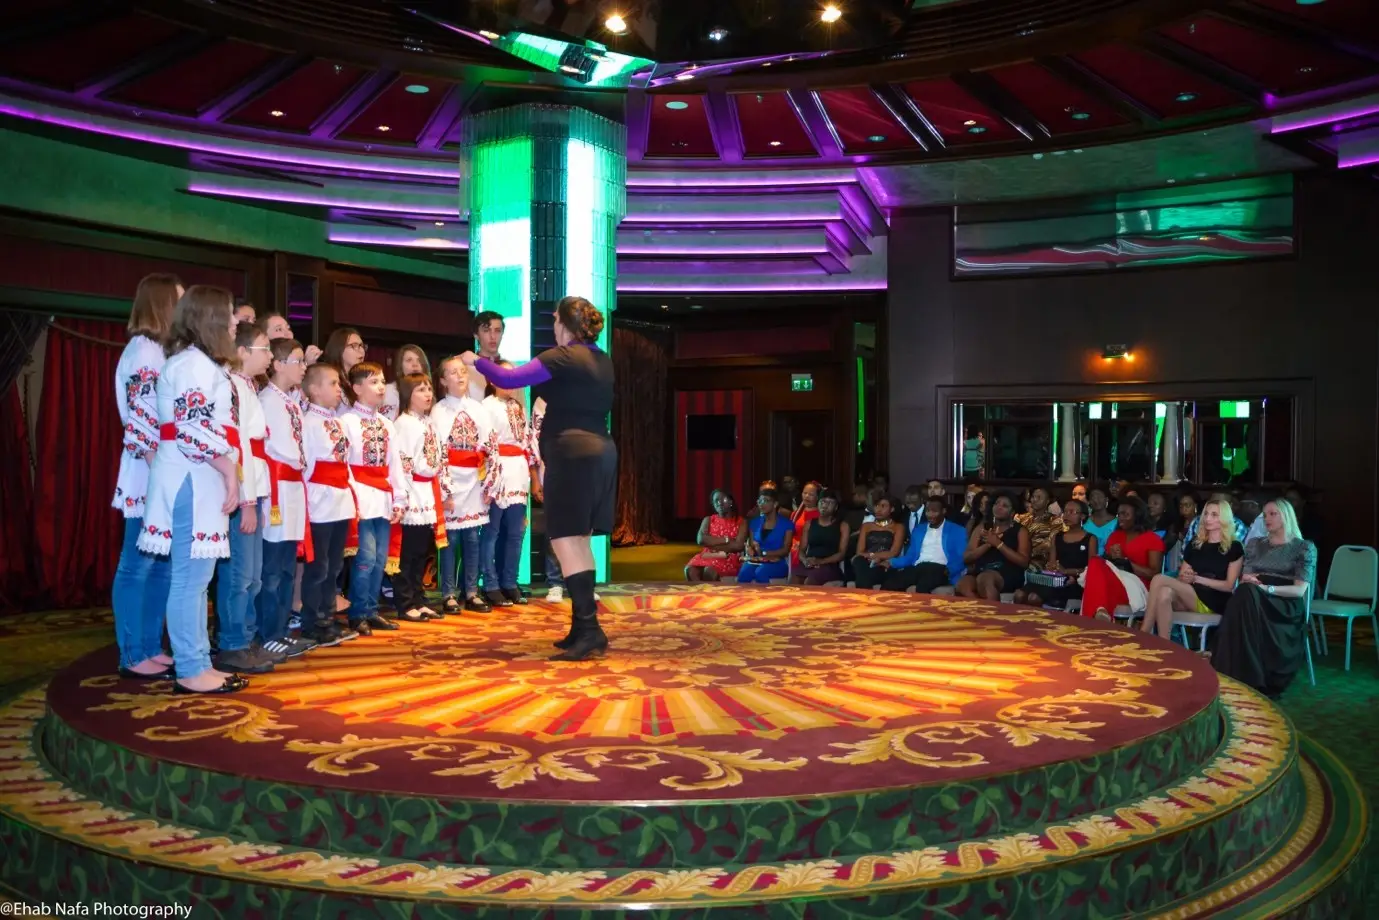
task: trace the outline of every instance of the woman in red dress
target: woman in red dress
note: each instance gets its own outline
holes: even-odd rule
[[[805,524],[820,517],[819,500],[822,489],[822,485],[816,481],[810,481],[803,487],[800,503],[791,516],[791,520],[796,538],[792,547],[791,558],[791,571],[799,566],[799,559],[800,537],[804,530]]]
[[[1082,607],[1083,615],[1109,620],[1118,606],[1127,605],[1133,610],[1145,610],[1148,586],[1153,576],[1161,572],[1165,548],[1162,540],[1150,528],[1147,505],[1135,495],[1120,498],[1117,514],[1118,526],[1108,538],[1104,558],[1092,558],[1086,570]],[[1142,589],[1122,578],[1122,572],[1132,575],[1143,585]]]
[[[690,560],[685,569],[686,579],[691,582],[713,582],[736,577],[741,567],[741,554],[746,545],[748,532],[746,521],[737,514],[735,499],[724,490],[714,490],[711,500],[716,513],[703,519],[696,542],[703,550]]]

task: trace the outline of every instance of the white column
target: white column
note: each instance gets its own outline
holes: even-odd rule
[[[1163,473],[1160,482],[1177,483],[1181,478],[1179,467],[1181,455],[1181,404],[1177,402],[1166,402],[1163,435]]]
[[[1061,403],[1059,458],[1059,481],[1066,482],[1075,481],[1078,477],[1078,460],[1077,403]]]

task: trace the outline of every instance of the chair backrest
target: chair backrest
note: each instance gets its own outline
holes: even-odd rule
[[[1342,545],[1335,550],[1327,581],[1324,598],[1335,596],[1351,600],[1368,600],[1372,605],[1379,594],[1379,553],[1372,547],[1353,545]]]

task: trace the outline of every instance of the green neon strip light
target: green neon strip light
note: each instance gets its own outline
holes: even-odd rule
[[[864,362],[859,356],[856,360],[857,388],[857,450],[860,454],[866,436],[865,415],[865,385]]]

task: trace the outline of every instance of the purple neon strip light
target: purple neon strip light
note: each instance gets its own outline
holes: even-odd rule
[[[855,173],[835,176],[820,175],[792,176],[790,172],[786,171],[776,176],[729,176],[719,177],[710,172],[684,176],[640,176],[633,173],[628,173],[627,184],[628,188],[787,188],[793,186],[838,186],[856,183],[858,179]]]
[[[282,148],[274,148],[271,152],[260,148],[252,141],[233,142],[169,133],[157,133],[151,129],[140,130],[110,121],[102,121],[50,111],[22,107],[11,100],[0,100],[0,114],[108,136],[224,156],[248,158],[279,164],[387,174],[387,175],[453,179],[458,178],[458,165],[407,163],[392,160],[386,163],[370,162],[366,157],[338,158],[318,154],[294,153]]]
[[[213,196],[337,208],[386,213],[408,213],[432,217],[447,217],[455,219],[459,216],[458,208],[437,207],[420,204],[392,204],[377,202],[343,200],[326,195],[318,195],[249,189],[228,188],[209,184],[192,183],[188,188],[189,192]]]
[[[1300,113],[1296,116],[1277,116],[1274,120],[1282,123],[1270,128],[1270,134],[1278,134],[1325,125],[1379,113],[1379,100],[1345,108],[1331,107],[1331,111],[1313,114]]]
[[[426,237],[407,239],[399,237],[362,234],[339,234],[333,233],[328,236],[328,242],[347,244],[389,246],[430,249],[465,250],[469,248],[468,243],[439,237]]]
[[[782,293],[797,292],[840,292],[860,290],[885,290],[887,286],[886,279],[859,279],[853,282],[830,285],[804,281],[795,282],[785,281],[736,284],[731,282],[716,285],[688,282],[655,283],[639,281],[627,283],[620,279],[616,289],[621,292],[636,293],[713,293],[720,292],[763,293],[778,292]]]
[[[1379,164],[1379,151],[1368,151],[1363,153],[1355,154],[1347,156],[1345,155],[1338,157],[1338,168],[1349,168]]]
[[[844,218],[838,211],[769,213],[754,212],[710,212],[689,214],[679,213],[661,213],[629,214],[623,219],[622,224],[686,224],[709,223],[740,223],[761,224],[795,222],[839,221]]]
[[[727,261],[745,258],[799,255],[804,257],[830,253],[828,246],[808,246],[750,247],[739,249],[683,246],[669,246],[659,247],[651,244],[634,243],[618,245],[618,255],[660,257],[721,257]],[[388,246],[411,248],[468,249],[468,243],[448,239],[439,236],[408,238],[396,235],[332,232],[328,238],[329,242],[342,244]]]

